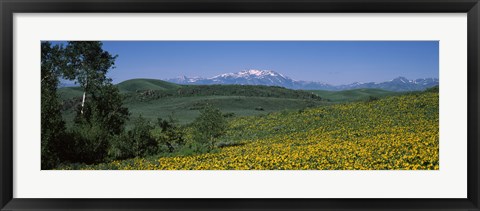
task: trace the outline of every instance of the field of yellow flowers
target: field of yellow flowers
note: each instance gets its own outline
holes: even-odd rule
[[[220,141],[234,143],[238,145],[220,148],[216,152],[186,156],[148,158],[139,158],[94,165],[84,165],[81,169],[89,169],[188,170],[272,170],[280,169],[291,170],[385,170],[389,169],[398,170],[439,170],[439,94],[432,92],[418,93],[386,98],[370,102],[359,102],[333,105],[314,108],[299,111],[273,113],[263,116],[255,116],[236,118],[230,122],[228,133]]]

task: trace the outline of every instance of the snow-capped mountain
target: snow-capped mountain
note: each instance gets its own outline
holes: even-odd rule
[[[204,80],[201,78],[197,77],[189,78],[185,76],[180,76],[180,77],[172,79],[168,79],[167,81],[179,84],[194,84],[199,80]]]
[[[378,83],[371,82],[367,83],[355,83],[347,85],[341,85],[336,87],[340,90],[356,89],[367,88],[373,88],[386,90],[393,91],[411,91],[424,90],[431,87],[439,85],[439,80],[435,78],[427,78],[423,79],[409,80],[404,77],[398,77],[389,81]]]
[[[389,81],[378,83],[373,82],[367,83],[360,83],[358,82],[346,85],[339,85],[337,86],[319,82],[305,81],[298,81],[286,76],[271,70],[261,70],[249,69],[251,70],[246,70],[235,73],[227,73],[208,78],[200,78],[198,77],[190,78],[183,76],[173,79],[168,79],[167,81],[180,84],[193,84],[200,85],[223,84],[255,85],[279,86],[291,89],[318,90],[342,90],[366,88],[375,88],[393,91],[408,91],[423,90],[430,87],[437,86],[439,83],[438,79],[432,78],[409,80],[403,77],[399,77]]]
[[[208,79],[210,81],[215,84],[230,84],[251,85],[264,85],[273,86],[292,87],[295,81],[290,78],[276,72],[269,70],[251,70],[246,70],[235,73],[228,73],[219,75]]]

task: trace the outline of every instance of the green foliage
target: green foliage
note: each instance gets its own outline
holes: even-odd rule
[[[108,153],[110,158],[115,160],[136,157],[141,157],[150,156],[162,153],[172,153],[182,149],[185,143],[185,133],[182,127],[181,129],[172,117],[167,120],[159,119],[156,126],[152,125],[148,120],[141,116],[134,120],[133,128],[127,132],[112,137],[111,144]]]
[[[123,126],[129,115],[127,108],[122,107],[123,99],[120,95],[118,88],[111,83],[111,79],[106,76],[107,72],[114,67],[115,60],[117,56],[112,56],[109,52],[102,50],[102,42],[82,41],[77,42],[69,42],[65,49],[67,64],[64,71],[64,78],[71,80],[75,80],[83,90],[82,102],[77,108],[77,114],[74,121],[78,124],[82,124],[91,123],[91,121],[96,121],[106,130],[112,134],[119,134],[123,130]]]
[[[231,112],[227,113],[225,113],[224,112],[223,117],[227,118],[231,118],[235,117],[235,113]]]
[[[368,102],[372,102],[378,100],[379,100],[379,98],[374,96],[367,96],[369,97],[365,100]]]
[[[48,42],[42,42],[41,45],[41,165],[42,169],[48,169],[57,165],[60,160],[58,150],[62,145],[62,141],[65,131],[65,125],[61,115],[61,105],[56,92],[59,81],[58,77],[61,75],[61,69],[63,64],[62,49],[60,46],[53,46]]]
[[[62,87],[57,89],[58,96],[63,100],[65,101],[74,99],[79,101],[79,102],[81,101],[81,97],[83,94],[83,89],[80,87]]]
[[[185,145],[185,133],[182,128],[179,127],[175,121],[171,115],[167,121],[161,118],[158,118],[157,127],[152,130],[152,135],[157,141],[159,145],[159,149],[166,149],[171,153],[178,149],[184,145]],[[162,150],[160,151],[166,151]]]
[[[118,160],[136,157],[142,157],[154,155],[159,153],[160,149],[155,136],[152,133],[154,126],[146,119],[140,116],[134,120],[134,125],[132,129],[128,131],[112,137],[110,144],[110,147],[108,151],[109,158],[113,160]]]
[[[47,42],[42,42],[42,119],[42,169],[54,168],[60,162],[71,162],[94,163],[105,161],[109,152],[109,146],[117,144],[115,140],[125,139],[123,132],[125,123],[128,119],[129,113],[127,108],[123,106],[123,98],[120,94],[118,88],[111,83],[111,79],[106,76],[107,72],[114,67],[115,57],[103,50],[101,42],[69,42],[65,48],[60,45],[53,46]],[[60,93],[64,100],[70,96],[71,100],[64,101],[63,107],[77,106],[74,126],[66,133],[61,111],[62,105],[56,96]],[[77,88],[68,88],[69,92],[62,92],[56,91],[60,78],[74,81],[81,86]],[[77,99],[71,99],[71,97],[79,95]]]
[[[210,105],[206,105],[204,109],[201,112],[199,116],[193,123],[194,127],[194,135],[193,139],[197,145],[199,151],[207,149],[208,151],[213,150],[218,139],[222,135],[226,132],[227,127],[227,123],[219,109],[215,108]]]
[[[103,128],[107,131],[112,135],[117,135],[121,133],[124,129],[124,125],[129,118],[129,112],[127,107],[123,107],[123,97],[119,93],[118,89],[111,84],[107,84],[101,89],[97,90],[95,95],[92,95],[92,100],[85,102],[83,109],[80,104],[76,104],[77,106],[75,120],[74,118],[75,125],[84,124],[88,124],[95,121],[101,124]]]
[[[76,114],[72,131],[75,149],[70,153],[77,157],[69,159],[78,162],[100,162],[107,159],[107,155],[114,155],[120,157],[126,157],[131,156],[129,152],[124,150],[116,151],[111,149],[122,149],[118,144],[119,140],[125,139],[124,130],[124,124],[128,120],[129,114],[128,109],[123,106],[123,98],[120,94],[118,88],[111,83],[111,79],[106,76],[107,72],[113,68],[116,56],[112,56],[108,52],[103,50],[101,42],[69,42],[65,49],[65,54],[67,62],[64,72],[64,77],[69,80],[73,80],[79,85],[83,94],[82,103],[67,102],[72,105],[77,105]]]
[[[64,77],[70,80],[75,80],[83,88],[85,92],[89,93],[105,83],[112,82],[106,75],[110,68],[114,68],[114,63],[117,56],[113,56],[102,49],[102,43],[97,41],[70,41],[65,49],[65,53],[67,61],[67,65],[64,71]]]
[[[135,152],[133,151],[134,141],[127,132],[123,132],[123,133],[113,136],[110,141],[110,145],[108,149],[108,157],[112,160],[119,160],[136,157],[135,156]]]
[[[146,119],[141,116],[135,120],[134,127],[128,134],[130,138],[133,143],[132,150],[135,157],[152,155],[158,153],[158,145],[155,139],[151,136],[151,131],[153,127]]]
[[[110,84],[105,84],[101,89],[97,90],[96,94],[92,96],[92,101],[95,106],[96,115],[109,133],[114,134],[120,134],[124,129],[124,125],[129,117],[129,113],[127,108],[123,106],[123,97],[119,93],[118,89],[114,85]]]
[[[62,152],[64,160],[72,162],[91,163],[96,163],[104,161],[107,156],[107,151],[110,141],[112,137],[104,128],[102,124],[96,121],[86,124],[79,124],[72,128],[70,133],[71,139],[69,143],[65,147]]]
[[[260,106],[259,106],[255,108],[255,110],[262,111],[264,111],[264,108]]]

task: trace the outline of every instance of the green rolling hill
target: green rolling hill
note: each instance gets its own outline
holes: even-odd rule
[[[372,97],[379,98],[387,96],[400,95],[405,93],[399,92],[395,92],[378,89],[358,89],[342,91],[307,90],[293,90],[275,86],[254,86],[232,85],[180,85],[160,80],[150,79],[132,79],[120,83],[116,85],[125,97],[124,103],[131,113],[132,121],[136,117],[140,115],[153,121],[157,118],[166,118],[171,114],[182,123],[188,123],[194,120],[198,115],[201,108],[206,104],[210,104],[220,109],[222,112],[231,116],[245,116],[265,114],[278,111],[287,110],[295,110],[326,105],[356,101],[368,100]],[[68,123],[74,118],[74,107],[79,105],[83,93],[81,88],[77,87],[65,87],[58,90],[59,95],[64,102],[64,109],[63,114]]]
[[[174,90],[182,86],[172,83],[160,80],[152,79],[132,79],[130,80],[124,81],[116,85],[121,93],[125,94],[126,93],[132,93],[144,91],[149,90]],[[62,100],[66,100],[82,96],[83,92],[82,88],[78,87],[63,87],[58,89],[58,94]]]
[[[82,88],[78,87],[62,87],[57,90],[58,96],[63,100],[69,100],[76,97],[81,97],[83,93],[83,92]]]
[[[153,121],[157,118],[166,118],[171,114],[182,123],[188,123],[193,121],[199,114],[199,110],[206,104],[210,104],[218,108],[227,115],[232,116],[244,116],[264,114],[277,111],[288,110],[295,110],[324,105],[331,103],[321,99],[318,95],[304,91],[287,89],[282,87],[268,86],[217,85],[179,85],[159,80],[149,79],[132,79],[116,85],[125,97],[124,103],[131,113],[131,121],[140,115]],[[64,109],[63,114],[67,122],[71,122],[75,114],[74,108],[81,103],[82,90],[78,87],[65,87],[58,90],[59,94],[64,101]]]
[[[151,79],[132,79],[130,80],[124,81],[118,84],[117,85],[117,86],[121,92],[133,92],[149,90],[168,90],[175,89],[181,87],[181,85],[179,85],[161,80]]]

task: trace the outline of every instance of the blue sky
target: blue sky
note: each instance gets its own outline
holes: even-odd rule
[[[387,81],[399,76],[403,76],[410,79],[433,77],[439,78],[439,43],[435,41],[104,41],[104,49],[113,54],[117,54],[116,68],[111,71],[109,75],[115,83],[134,78],[151,78],[162,79],[173,78],[184,75],[190,77],[196,76],[205,77],[212,77],[219,74],[231,72],[236,72],[247,69],[266,69],[278,72],[297,80],[318,81],[336,85],[357,82],[378,82]]]

